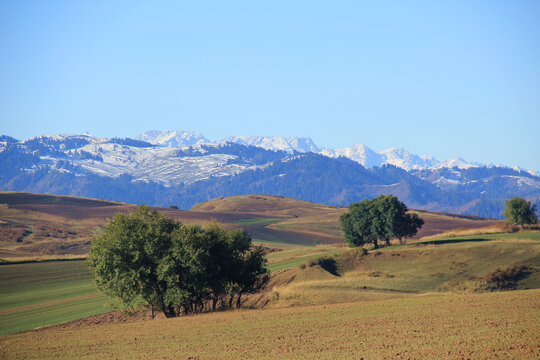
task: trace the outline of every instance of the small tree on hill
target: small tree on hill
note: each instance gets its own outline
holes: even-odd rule
[[[349,211],[340,216],[340,221],[342,229],[344,233],[345,239],[351,247],[361,246],[368,243],[373,243],[376,249],[378,247],[377,238],[372,229],[372,219],[373,213],[370,212],[371,206],[371,200],[364,200],[357,203],[353,203],[349,205]]]
[[[406,205],[393,196],[388,196],[382,195],[372,200],[364,200],[358,203],[354,203],[349,206],[349,211],[343,214],[340,218],[341,225],[347,242],[352,246],[360,246],[366,243],[372,243],[376,249],[379,247],[378,241],[385,241],[388,246],[391,238],[398,238],[402,244],[406,237],[414,236],[424,223],[422,219],[416,214],[409,214]]]
[[[506,201],[506,206],[504,212],[504,216],[507,222],[511,224],[520,224],[522,228],[524,224],[536,224],[538,220],[536,212],[536,205],[519,197],[514,197]]]

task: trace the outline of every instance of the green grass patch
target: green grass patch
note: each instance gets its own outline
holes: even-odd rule
[[[280,221],[284,220],[280,218],[250,218],[248,219],[241,219],[231,222],[234,224],[248,226],[262,226],[271,224]]]
[[[294,253],[284,254],[275,253],[275,256],[281,255],[284,259],[271,262],[268,265],[269,271],[274,272],[284,270],[299,266],[311,260],[313,260],[323,256],[332,256],[345,251],[345,248],[336,248],[334,247],[314,253],[305,255],[301,255],[298,252],[295,256]],[[289,256],[287,259],[287,254]]]
[[[374,250],[345,266],[341,263],[340,258],[346,258],[346,253],[335,258],[340,276],[331,276],[320,267],[305,267],[297,273],[294,281],[277,289],[280,295],[276,306],[316,304],[349,301],[361,301],[374,298],[401,296],[410,296],[436,292],[441,293],[469,293],[491,291],[488,287],[482,286],[482,279],[497,269],[506,269],[517,265],[531,267],[531,273],[519,279],[514,288],[521,289],[540,289],[540,243],[535,240],[506,238],[498,236],[490,241],[472,241],[444,242],[437,244],[417,244],[398,246]],[[276,269],[287,265],[302,264],[300,258],[273,264]],[[311,260],[319,256],[311,255],[304,258]]]
[[[51,262],[16,264],[4,265],[0,266],[0,321],[1,325],[0,334],[2,335],[35,328],[41,326],[55,324],[109,311],[112,309],[105,306],[111,301],[98,293],[92,282],[91,275],[88,269],[86,261],[61,261],[59,262]]]
[[[515,233],[486,234],[466,236],[460,236],[452,237],[430,240],[415,242],[417,244],[445,244],[463,242],[479,242],[493,240],[505,240],[509,239],[528,240],[540,241],[540,232],[517,232]]]

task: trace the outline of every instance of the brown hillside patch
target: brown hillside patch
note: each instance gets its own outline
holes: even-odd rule
[[[204,212],[209,211],[228,213],[246,213],[262,215],[269,217],[301,217],[320,214],[325,214],[332,212],[339,214],[343,211],[336,207],[308,202],[279,196],[263,195],[242,195],[215,199],[194,206],[191,210]]]
[[[0,192],[0,248],[3,252],[2,259],[9,259],[17,253],[17,257],[48,255],[84,255],[88,250],[92,239],[97,235],[108,219],[112,218],[116,212],[134,212],[137,206],[99,200],[61,196],[6,192]],[[216,199],[197,205],[190,211],[156,208],[168,216],[187,224],[197,224],[205,226],[214,220],[220,221],[225,229],[244,228],[254,239],[265,242],[278,242],[309,245],[318,244],[334,244],[344,242],[338,217],[348,208],[339,208],[277,196],[261,195],[245,195]],[[417,211],[426,223],[415,238],[432,235],[457,228],[477,228],[502,223],[498,221],[464,216],[422,211]]]

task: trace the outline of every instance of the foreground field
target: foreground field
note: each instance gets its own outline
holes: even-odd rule
[[[125,323],[76,323],[0,338],[0,357],[15,359],[93,358],[124,358],[197,359],[230,359],[249,358],[272,359],[379,359],[383,358],[402,359],[412,358],[479,359],[531,359],[540,357],[540,290],[467,295],[421,296],[405,299],[275,309],[234,311],[177,318]]]

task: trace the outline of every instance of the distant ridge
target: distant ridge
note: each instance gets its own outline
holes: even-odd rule
[[[402,148],[394,148],[377,153],[364,145],[335,150],[323,149],[319,154],[308,150],[319,148],[308,138],[261,137],[228,139],[233,141],[210,142],[199,133],[180,131],[151,131],[135,139],[125,138],[100,138],[85,134],[61,134],[41,136],[21,141],[7,136],[0,136],[0,190],[33,192],[101,198],[116,201],[162,206],[175,205],[186,210],[196,204],[216,197],[260,193],[285,196],[328,205],[344,206],[350,203],[384,194],[396,195],[411,208],[501,218],[505,200],[516,195],[540,204],[540,177],[521,169],[467,163],[462,159],[441,163],[431,157],[415,155]]]
[[[480,163],[467,161],[460,157],[453,159],[439,161],[430,155],[416,155],[401,147],[396,147],[377,152],[362,144],[355,144],[349,147],[339,149],[321,148],[309,137],[253,136],[231,136],[214,142],[207,139],[199,132],[180,130],[167,130],[161,131],[154,130],[143,133],[135,138],[160,146],[177,147],[215,143],[215,144],[231,142],[243,145],[260,147],[269,150],[284,151],[291,154],[297,152],[302,153],[311,152],[334,158],[339,157],[345,157],[357,162],[367,168],[380,167],[386,164],[394,165],[408,171],[413,170],[447,168],[454,168],[465,169],[486,166]],[[538,171],[530,169],[529,173],[538,176]],[[491,167],[496,166],[504,167],[502,165],[487,164]]]

